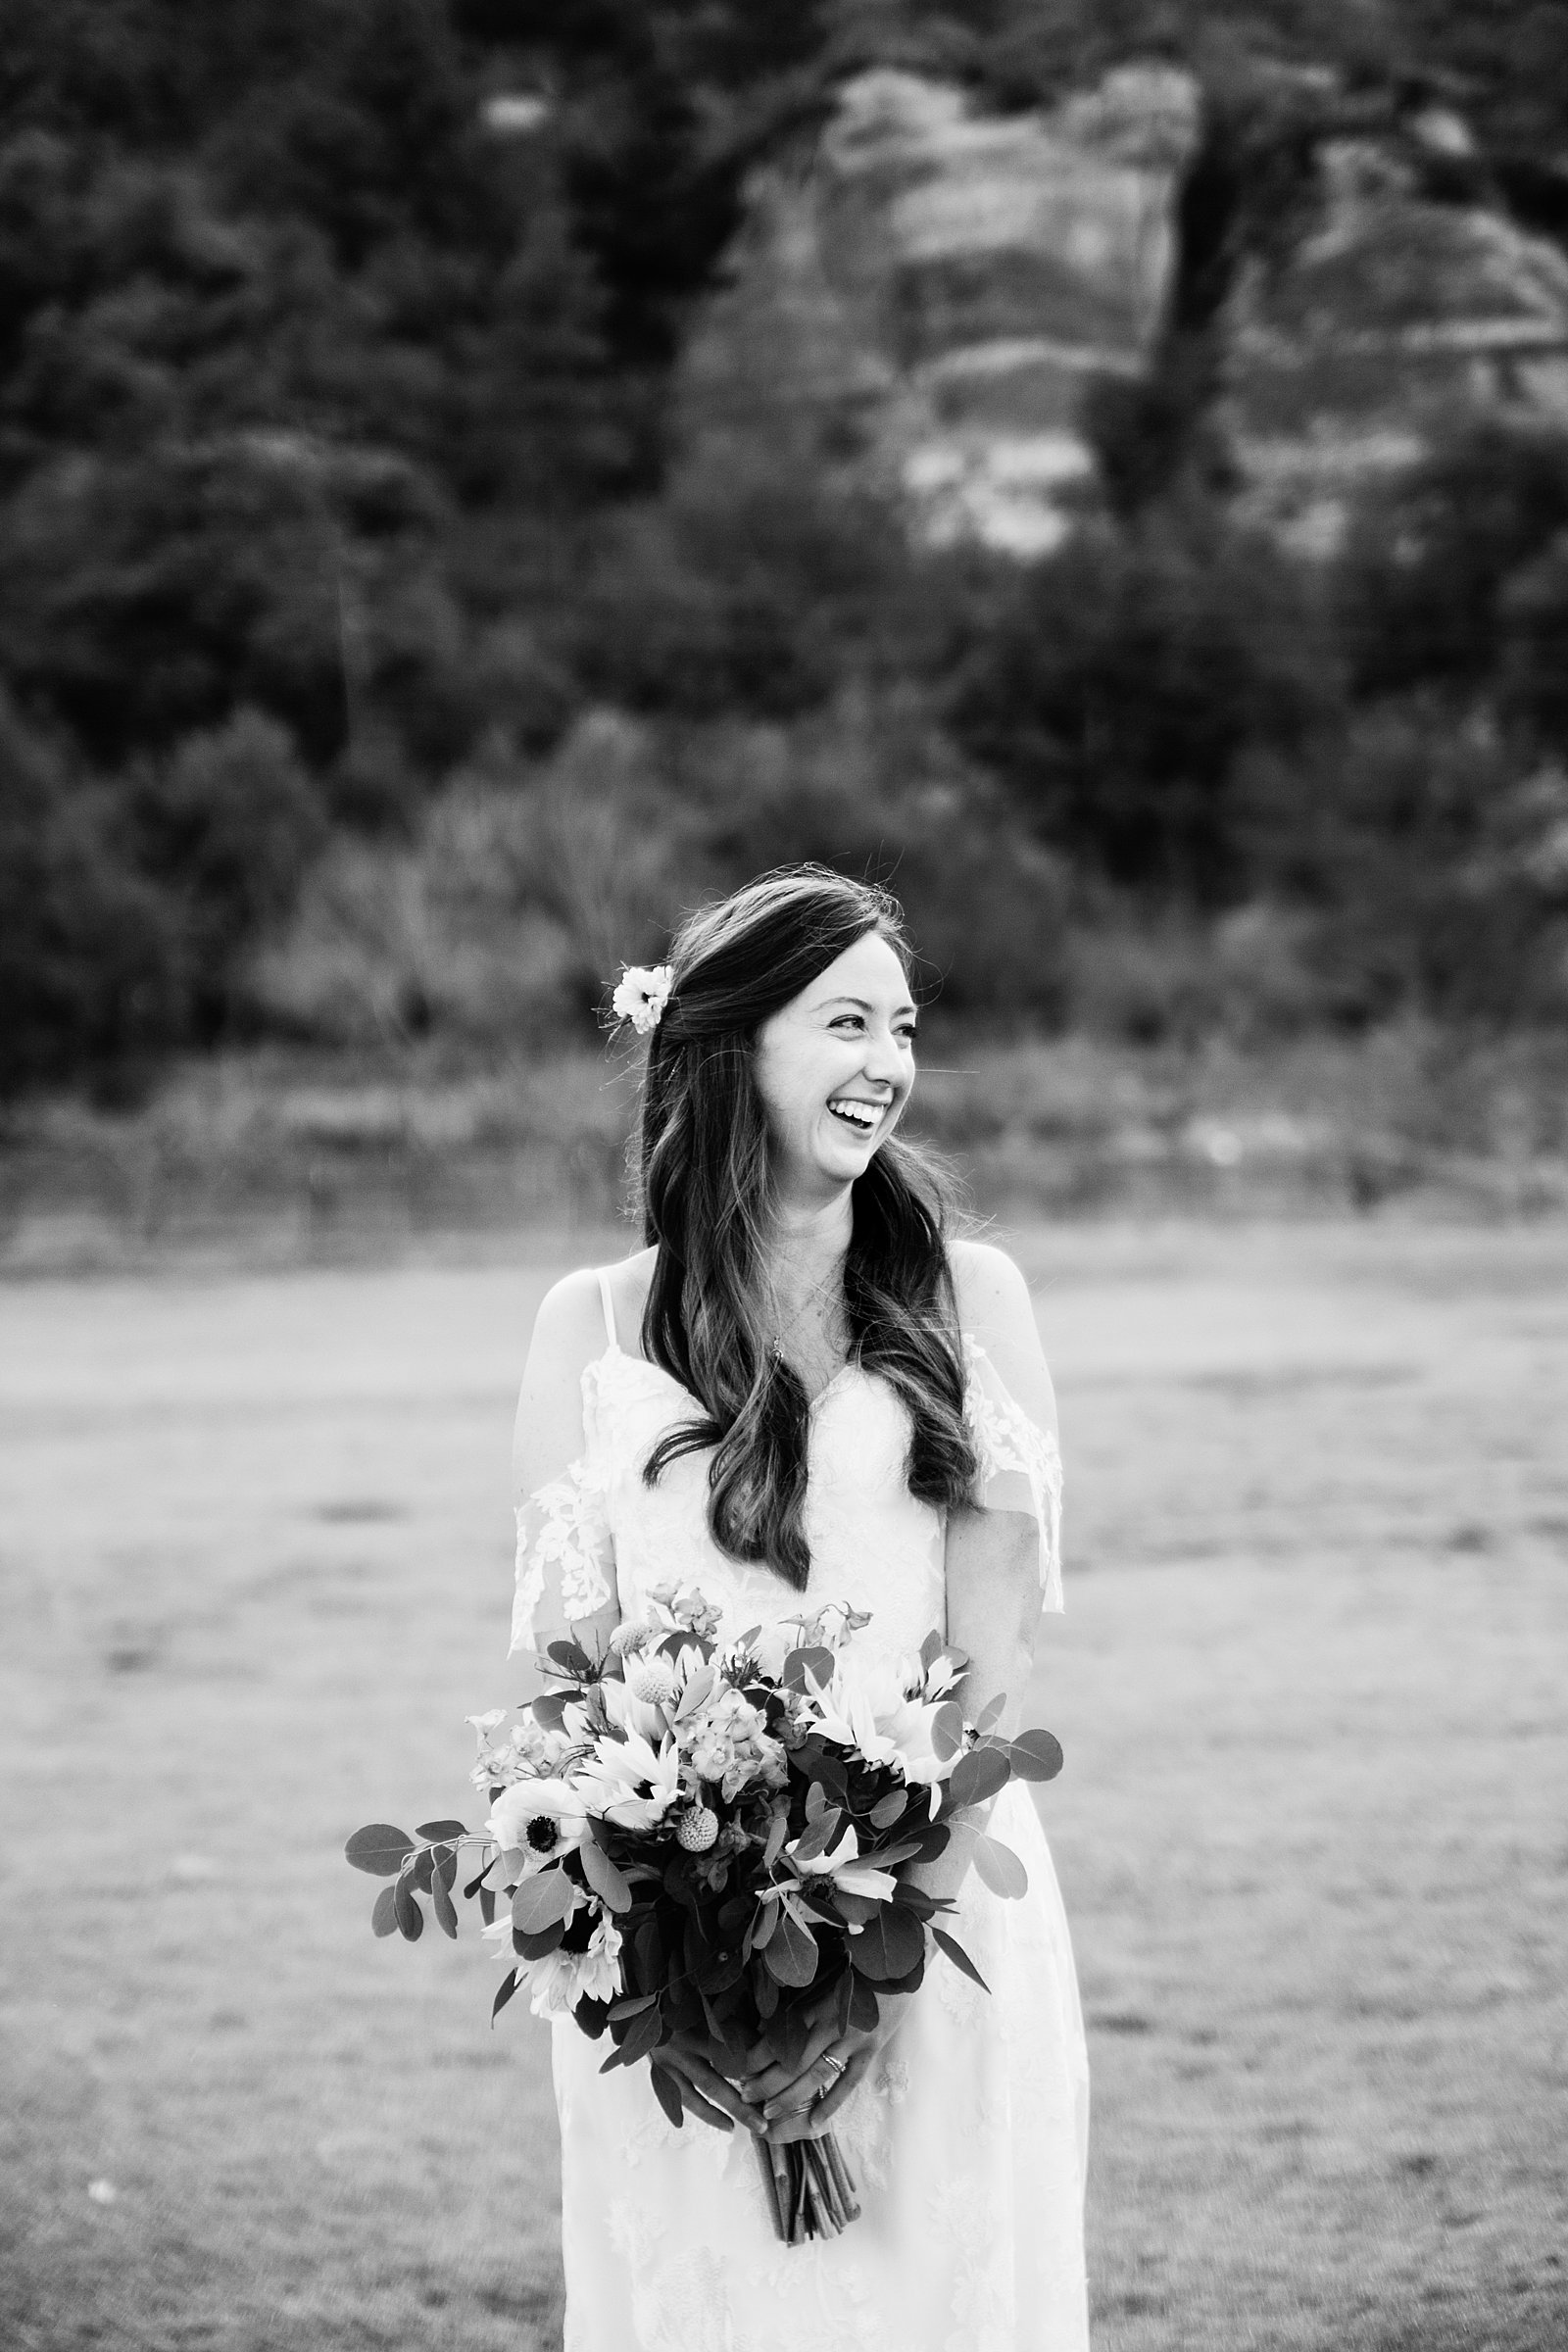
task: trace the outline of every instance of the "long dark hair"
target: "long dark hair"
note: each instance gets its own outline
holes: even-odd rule
[[[774,870],[685,921],[671,947],[671,994],[650,1045],[640,1118],[640,1174],[645,1239],[658,1252],[642,1324],[642,1349],[702,1403],[703,1415],[664,1434],[644,1466],[650,1486],[675,1458],[711,1446],[708,1522],[718,1548],[739,1561],[765,1562],[798,1589],[810,1571],[805,1524],[809,1400],[798,1374],[772,1349],[760,1298],[772,1192],[765,1111],[753,1071],[758,1030],[861,937],[877,932],[911,968],[902,910],[888,893],[809,864]],[[912,1429],[906,1475],[911,1494],[936,1504],[956,1504],[970,1493],[978,1465],[964,1416],[960,1336],[945,1243],[948,1210],[944,1189],[929,1162],[895,1134],[879,1149],[852,1190],[853,1227],[843,1277],[852,1358],[885,1378],[908,1409]]]

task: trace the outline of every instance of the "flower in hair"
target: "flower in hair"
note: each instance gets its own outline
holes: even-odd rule
[[[612,995],[612,1008],[618,1019],[629,1020],[639,1035],[648,1036],[659,1026],[671,992],[672,967],[666,964],[654,967],[627,966]]]

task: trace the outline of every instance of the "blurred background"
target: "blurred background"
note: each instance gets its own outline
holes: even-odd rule
[[[605,1051],[598,1011],[621,962],[659,959],[679,911],[779,860],[812,858],[890,884],[907,904],[929,1002],[913,1113],[1029,1275],[1062,1407],[1069,1597],[1028,1703],[1069,1758],[1043,1801],[1079,1950],[1097,2087],[1089,2240],[1099,2352],[1558,2352],[1568,2337],[1568,10],[1550,0],[0,0],[0,2340],[21,2352],[557,2351],[561,2306],[547,2043],[518,2002],[489,2036],[487,1955],[374,1943],[340,1842],[359,1822],[464,1810],[469,1712],[525,1696],[502,1662],[510,1592],[509,1419],[534,1306],[561,1268],[620,1254],[635,1062]]]
[[[926,1130],[962,1151],[988,1204],[1376,1202],[1411,1191],[1507,1210],[1562,1205],[1568,980],[1568,47],[1560,5],[1033,0],[248,0],[217,12],[162,0],[7,0],[0,91],[0,1242],[10,1263],[57,1263],[270,1211],[279,1234],[616,1210],[626,1101],[607,1092],[595,1011],[620,961],[656,958],[679,910],[775,861],[812,857],[890,882],[906,901],[932,995]]]

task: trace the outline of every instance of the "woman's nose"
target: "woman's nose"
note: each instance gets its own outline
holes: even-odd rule
[[[864,1062],[866,1078],[880,1086],[888,1086],[896,1090],[903,1081],[904,1071],[899,1047],[891,1031],[872,1031],[868,1037]]]

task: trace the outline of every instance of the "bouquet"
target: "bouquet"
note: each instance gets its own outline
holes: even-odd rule
[[[678,2034],[732,2080],[774,2062],[799,2068],[814,2022],[833,2014],[839,2032],[875,2029],[881,1995],[913,1992],[936,1954],[984,1987],[983,1977],[942,1919],[955,1905],[926,1894],[906,1874],[963,1838],[977,1875],[1000,1896],[1020,1896],[1028,1879],[1015,1853],[959,1817],[1014,1778],[1048,1781],[1061,1768],[1061,1747],[1048,1731],[999,1737],[1000,1697],[970,1724],[953,1695],[968,1661],[934,1633],[900,1666],[854,1656],[844,1644],[870,1620],[838,1604],[718,1643],[719,1616],[698,1589],[656,1588],[647,1618],[620,1625],[599,1660],[568,1640],[550,1645],[550,1687],[509,1727],[506,1709],[472,1718],[480,1748],[472,1778],[492,1807],[481,1833],[442,1819],[408,1833],[384,1824],[359,1830],[345,1849],[355,1867],[389,1879],[371,1912],[376,1934],[421,1935],[423,1895],[444,1933],[456,1936],[458,1851],[477,1845],[479,1868],[464,1886],[506,1963],[491,2018],[527,1983],[536,2015],[570,2015],[584,2033],[611,2044],[601,2072],[648,2061],[653,2089],[673,2125],[683,2124],[682,2080],[659,2053]],[[858,2214],[854,2181],[831,2132],[782,2145],[757,2141],[776,2225],[787,2243],[837,2232]]]

